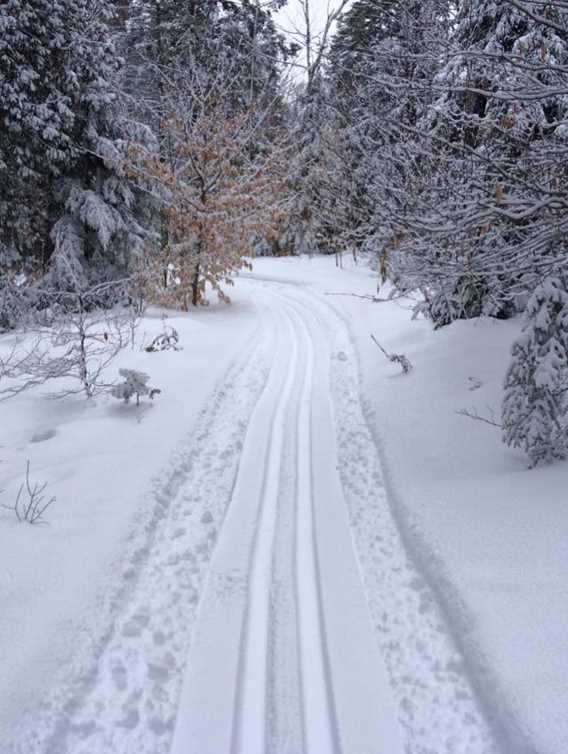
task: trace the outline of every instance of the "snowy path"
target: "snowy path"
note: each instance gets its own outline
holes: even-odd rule
[[[276,353],[270,377],[249,424],[231,504],[211,567],[192,648],[172,753],[195,752],[201,754],[228,752],[252,754],[301,750],[329,754],[345,750],[356,752],[403,751],[397,740],[397,723],[387,690],[386,673],[380,662],[351,544],[346,513],[341,500],[327,372],[329,360],[322,360],[324,341],[317,342],[305,323],[303,312],[288,303],[281,303]],[[299,698],[301,730],[285,730],[276,694],[272,623],[295,623],[297,645],[290,660],[288,696]],[[293,557],[292,599],[281,604],[273,591],[276,542],[289,539],[288,551]],[[324,537],[334,561],[325,586],[318,540]],[[287,506],[294,511],[290,525],[280,526],[279,509]],[[339,678],[348,694],[335,693],[334,682]],[[280,486],[285,476],[293,483]]]
[[[429,588],[408,558],[385,495],[379,460],[359,402],[356,361],[345,325],[329,307],[300,287],[250,281],[244,284],[258,302],[262,330],[220,389],[196,436],[172,483],[165,485],[160,498],[163,509],[143,562],[130,564],[138,571],[136,583],[98,657],[97,668],[54,725],[45,752],[55,754],[337,754],[493,754],[497,749],[463,664]]]

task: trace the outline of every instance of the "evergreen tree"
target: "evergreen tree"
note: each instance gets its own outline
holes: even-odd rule
[[[526,313],[526,322],[523,332],[512,348],[512,360],[505,379],[505,393],[503,405],[503,440],[507,445],[523,449],[528,455],[532,466],[566,456],[568,448],[568,277],[563,275],[548,278],[536,289],[529,302]]]
[[[33,256],[45,261],[44,247],[46,242],[49,203],[48,194],[50,179],[60,174],[74,151],[73,134],[74,115],[72,99],[66,89],[64,64],[66,47],[69,41],[67,31],[67,10],[65,1],[27,2],[23,0],[9,0],[0,6],[0,262],[5,265],[26,261]]]
[[[129,139],[142,137],[141,129],[122,118],[115,91],[120,64],[110,37],[111,7],[102,0],[94,4],[88,0],[9,0],[0,6],[0,60],[0,118],[3,126],[0,144],[0,186],[1,240],[4,258],[48,272],[48,284],[68,289],[95,281],[124,275],[144,234],[137,220],[138,195],[124,173],[123,165]]]
[[[321,212],[323,206],[322,195],[324,174],[330,167],[324,156],[323,130],[326,110],[322,78],[318,77],[309,87],[309,91],[305,90],[298,92],[298,98],[289,114],[290,141],[293,146],[288,179],[288,187],[291,197],[291,207],[282,245],[285,249],[297,254],[312,254],[325,251],[324,234],[322,228],[324,221]]]

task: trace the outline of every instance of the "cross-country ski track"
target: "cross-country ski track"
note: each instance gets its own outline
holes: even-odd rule
[[[500,751],[484,708],[434,595],[405,548],[384,487],[379,456],[360,403],[356,357],[345,322],[325,301],[301,286],[253,279],[240,282],[257,303],[259,324],[253,338],[223,380],[153,493],[153,513],[145,547],[131,552],[122,575],[121,599],[117,599],[113,625],[92,653],[92,667],[49,704],[42,730],[22,745],[26,754],[345,754],[488,754]]]

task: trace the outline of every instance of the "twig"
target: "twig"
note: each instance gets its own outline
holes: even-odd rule
[[[477,410],[473,409],[470,411],[464,409],[456,410],[456,414],[478,421],[485,423],[498,428],[502,429],[502,424],[499,423],[490,418],[484,417],[478,414]]]
[[[155,352],[167,350],[173,350],[177,351],[181,350],[181,346],[179,344],[179,335],[176,328],[164,326],[164,332],[155,337],[153,341],[143,349],[147,352]]]
[[[373,334],[371,334],[371,338],[388,360],[391,362],[400,364],[404,374],[408,374],[413,368],[413,366],[409,359],[403,354],[392,354],[386,351],[381,345]]]
[[[360,294],[345,292],[325,292],[324,295],[331,296],[350,296],[370,301],[374,303],[386,303],[390,302],[395,301],[402,298],[408,298],[408,296],[404,295],[393,296],[392,298],[383,298],[369,294]]]

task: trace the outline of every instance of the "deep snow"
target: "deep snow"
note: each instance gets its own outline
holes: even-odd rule
[[[46,481],[58,500],[48,514],[49,526],[18,525],[7,510],[0,514],[0,735],[5,753],[97,754],[103,751],[146,752],[149,731],[162,742],[173,736],[184,658],[221,526],[253,408],[268,375],[273,343],[271,297],[280,297],[314,332],[320,319],[334,349],[317,352],[330,368],[337,425],[338,464],[352,527],[353,542],[398,721],[413,752],[489,751],[476,735],[480,723],[453,716],[453,702],[471,696],[503,752],[561,754],[568,750],[568,565],[567,464],[528,471],[523,457],[501,446],[498,429],[459,416],[455,411],[475,407],[482,415],[499,408],[501,381],[519,322],[473,321],[434,332],[426,321],[411,322],[407,302],[378,303],[325,293],[375,293],[374,274],[363,266],[336,270],[332,259],[261,259],[236,287],[233,304],[169,318],[180,332],[184,351],[164,354],[123,353],[116,365],[143,369],[163,391],[156,404],[125,407],[103,396],[92,407],[75,398],[57,402],[32,391],[0,405],[0,503],[12,500],[30,458],[33,477]],[[368,336],[372,331],[387,349],[407,354],[416,368],[406,377],[383,358]],[[281,541],[274,551],[274,568],[280,582],[291,579],[287,552],[293,545]],[[289,698],[289,720],[276,724],[291,728],[301,713],[297,700]],[[148,317],[140,328],[154,334],[162,328],[159,318]],[[399,532],[385,512],[392,510],[412,559],[397,544]],[[365,420],[356,398],[357,357]],[[284,621],[272,630],[291,637],[295,628]],[[284,458],[294,458],[293,439],[283,439]],[[284,651],[274,662],[282,668],[294,666]],[[279,677],[275,694],[292,694]],[[314,447],[328,445],[316,432]],[[301,364],[310,358],[300,342]],[[392,577],[381,579],[386,562]]]
[[[411,321],[412,302],[375,303],[351,296],[329,296],[325,293],[376,294],[376,274],[346,257],[343,270],[336,270],[332,259],[257,260],[254,275],[303,283],[320,294],[346,321],[359,357],[361,390],[367,417],[380,450],[389,499],[415,561],[437,593],[489,715],[494,719],[504,751],[515,753],[563,754],[568,748],[568,532],[568,463],[528,471],[525,457],[501,444],[499,429],[459,416],[456,411],[476,409],[480,415],[498,418],[503,381],[512,342],[520,330],[521,321],[473,320],[435,331],[426,320]],[[416,367],[406,378],[381,355],[368,335],[372,332],[388,351],[405,353]]]

